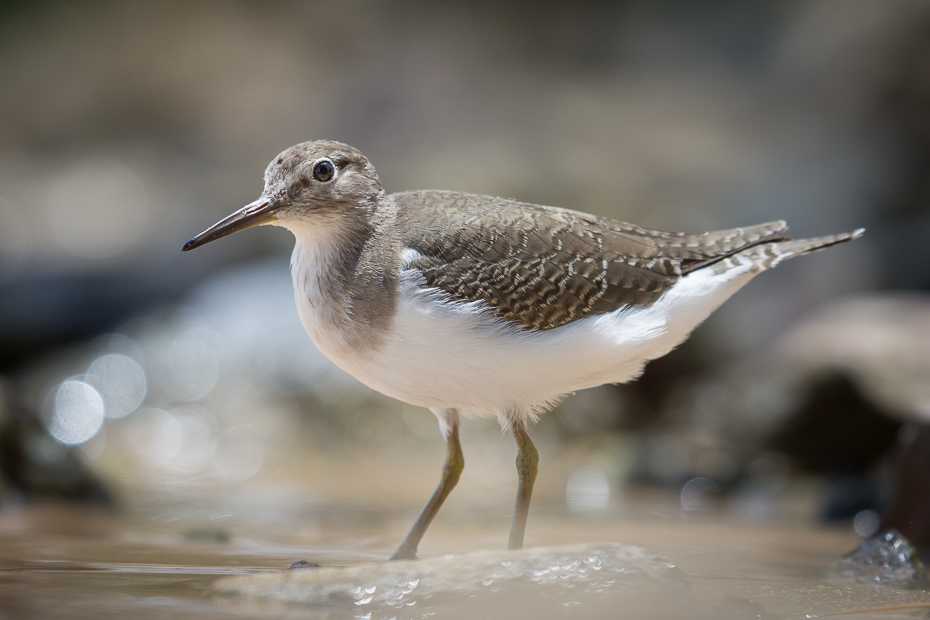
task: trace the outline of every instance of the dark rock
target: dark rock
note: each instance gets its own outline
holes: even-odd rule
[[[894,485],[891,499],[882,516],[883,527],[896,528],[905,534],[920,549],[925,560],[930,556],[930,424],[912,423],[905,427],[899,435],[899,451],[895,468]]]
[[[865,471],[894,444],[900,422],[890,416],[867,397],[848,374],[835,372],[812,378],[798,407],[776,432],[768,438],[766,447],[792,457],[805,469],[814,473],[839,474],[851,474]]]
[[[0,499],[14,498],[16,502],[29,500],[40,497],[73,501],[109,506],[113,504],[113,497],[102,481],[85,466],[75,452],[75,448],[60,443],[50,436],[36,411],[27,405],[21,389],[14,382],[0,378]]]

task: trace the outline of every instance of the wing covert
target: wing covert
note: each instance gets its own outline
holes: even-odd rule
[[[499,317],[529,329],[552,329],[587,316],[611,312],[625,305],[649,305],[675,284],[689,266],[716,260],[771,235],[776,223],[745,229],[698,234],[665,233],[573,211],[520,203],[500,198],[448,192],[415,192],[393,195],[404,211],[417,210],[418,228],[408,228],[403,244],[417,252],[406,266],[421,273],[427,286],[438,288],[460,301],[483,301]]]

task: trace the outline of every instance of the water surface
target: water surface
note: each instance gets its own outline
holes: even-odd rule
[[[528,549],[607,541],[644,547],[650,560],[628,559],[630,570],[621,594],[611,598],[558,586],[557,580],[491,587],[460,595],[477,573],[443,556],[486,550],[494,553],[505,545],[506,532],[497,518],[484,519],[474,514],[437,520],[420,551],[425,563],[444,561],[446,590],[424,599],[403,598],[401,607],[346,599],[305,596],[301,603],[263,595],[260,588],[245,596],[218,592],[214,584],[229,577],[278,573],[299,559],[319,564],[339,580],[340,569],[391,575],[394,565],[381,566],[410,522],[407,513],[385,514],[382,506],[351,505],[274,511],[264,520],[252,514],[205,521],[193,507],[186,514],[174,504],[160,513],[157,501],[144,508],[110,512],[53,504],[0,511],[0,618],[244,618],[360,618],[485,617],[594,618],[616,609],[626,618],[802,618],[818,614],[854,612],[845,618],[930,618],[930,592],[868,585],[826,577],[828,569],[860,540],[849,528],[826,528],[804,524],[765,526],[712,514],[644,512],[638,516],[580,516],[542,505],[533,516],[527,539]],[[409,564],[395,569],[399,576],[412,569]],[[508,555],[501,550],[499,560],[507,563]]]

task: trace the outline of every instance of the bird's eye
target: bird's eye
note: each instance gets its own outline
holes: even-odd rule
[[[316,180],[323,182],[329,181],[333,178],[335,170],[333,164],[327,160],[322,160],[315,164],[313,171],[313,175]]]

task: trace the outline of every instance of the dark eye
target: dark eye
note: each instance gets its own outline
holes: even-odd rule
[[[335,170],[333,164],[327,160],[321,160],[313,167],[313,177],[319,181],[324,182],[332,180]]]

